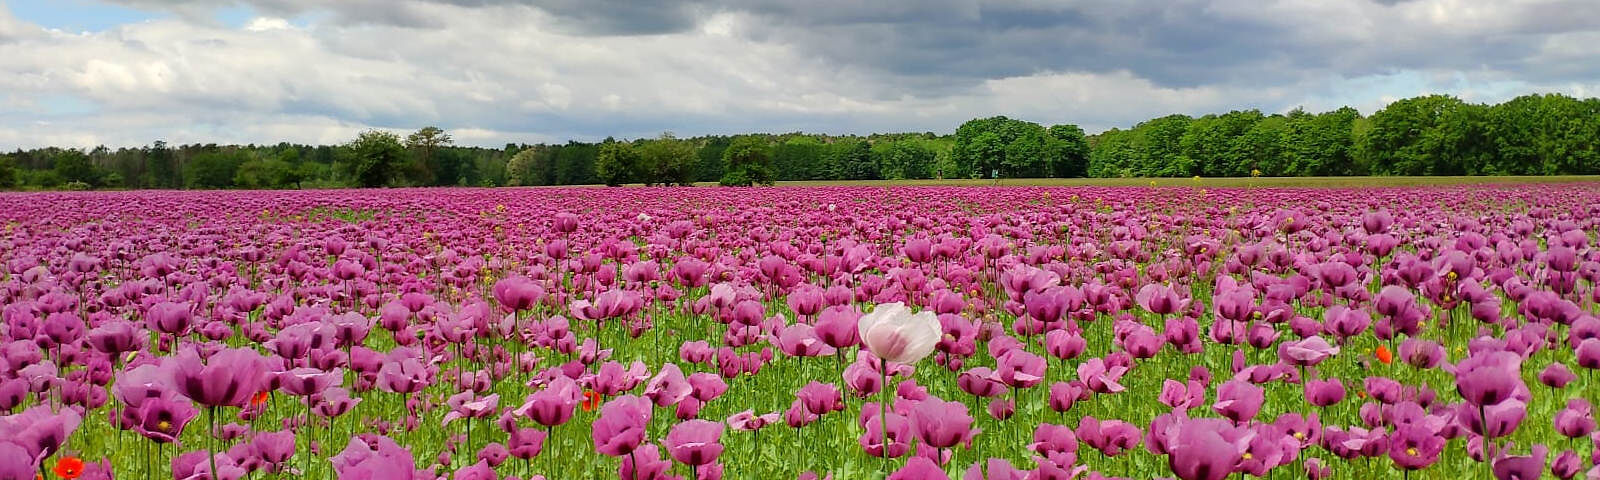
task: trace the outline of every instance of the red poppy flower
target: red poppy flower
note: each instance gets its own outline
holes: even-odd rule
[[[583,394],[584,395],[584,399],[581,404],[584,411],[592,411],[600,406],[603,400],[603,396],[595,391],[589,390],[585,390]]]
[[[1375,351],[1375,355],[1380,362],[1387,365],[1392,363],[1392,354],[1388,348],[1383,345],[1379,345]]]
[[[65,456],[56,462],[53,472],[62,479],[74,479],[83,474],[85,462],[79,458],[71,456]]]
[[[263,391],[259,392],[253,396],[250,402],[252,406],[259,406],[267,402],[269,398],[269,392]]]

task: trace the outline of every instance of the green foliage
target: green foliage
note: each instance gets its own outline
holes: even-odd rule
[[[1136,151],[1137,163],[1134,168],[1134,176],[1149,177],[1182,177],[1191,176],[1195,170],[1191,160],[1182,155],[1181,138],[1187,131],[1192,118],[1184,115],[1169,115],[1138,124],[1134,128],[1133,145]]]
[[[18,184],[18,180],[17,169],[14,161],[10,156],[0,155],[0,188],[6,189],[15,188]]]
[[[233,177],[233,184],[242,188],[257,189],[275,189],[292,187],[300,181],[300,172],[294,164],[278,158],[269,158],[265,159],[254,159],[246,161],[239,165]]]
[[[1443,95],[1432,95],[1398,100],[1371,116],[1372,128],[1366,138],[1368,151],[1371,156],[1373,173],[1384,175],[1452,175],[1465,173],[1465,157],[1473,154],[1470,136],[1472,128],[1469,123],[1477,116],[1477,109],[1454,97]]]
[[[234,187],[236,175],[244,164],[253,160],[247,152],[239,149],[207,152],[196,155],[188,160],[182,168],[185,188],[221,189]],[[248,176],[255,180],[254,176],[262,172],[258,164]]]
[[[387,185],[396,175],[397,167],[407,160],[406,150],[398,135],[380,130],[368,130],[359,134],[357,138],[345,146],[346,158],[346,169],[356,186],[367,187],[375,187]]]
[[[1310,114],[1298,109],[1287,114],[1287,126],[1282,140],[1286,162],[1282,164],[1270,163],[1262,165],[1259,169],[1267,176],[1333,176],[1366,174],[1366,167],[1356,162],[1356,147],[1354,127],[1361,116],[1354,108],[1344,107],[1334,111],[1317,114]]]
[[[561,185],[580,185],[602,183],[598,175],[595,166],[599,151],[599,144],[572,142],[557,147],[554,153],[552,170],[553,180],[550,184]]]
[[[824,154],[824,163],[834,169],[833,179],[850,180],[869,180],[878,179],[880,175],[879,167],[872,158],[870,145],[863,141],[855,139],[845,139],[829,145]]]
[[[1522,96],[1489,108],[1485,122],[1487,140],[1497,153],[1493,161],[1482,166],[1483,173],[1494,175],[1585,174],[1600,173],[1600,124],[1600,102],[1593,99],[1585,101],[1558,94]]]
[[[640,161],[640,154],[631,144],[607,139],[609,140],[601,144],[594,166],[595,173],[602,182],[609,186],[618,186],[633,181],[636,176],[635,172]]]
[[[538,151],[534,149],[526,149],[518,152],[508,161],[505,167],[508,185],[519,186],[539,185],[538,181],[543,179],[538,179],[534,170],[534,162]]]
[[[722,157],[731,142],[731,138],[718,136],[706,139],[699,147],[697,154],[697,159],[694,180],[701,182],[716,182],[724,175],[726,165]]]
[[[971,119],[950,135],[920,132],[836,136],[798,133],[678,138],[669,135],[632,142],[508,144],[503,149],[455,145],[450,135],[439,127],[424,127],[402,138],[372,130],[343,145],[169,145],[159,140],[143,148],[73,150],[54,147],[14,151],[0,168],[0,188],[59,188],[69,182],[81,182],[93,188],[323,188],[396,185],[461,185],[688,184],[696,181],[764,185],[776,180],[839,180],[951,178],[1144,177],[1352,176],[1363,175],[1547,175],[1600,174],[1600,99],[1551,94],[1522,96],[1497,105],[1470,104],[1442,94],[1399,100],[1366,118],[1349,106],[1318,114],[1299,110],[1269,115],[1253,109],[1201,116],[1170,115],[1089,136],[1072,124],[1045,126],[1002,116]]]
[[[1050,176],[1068,178],[1085,177],[1087,172],[1091,150],[1084,131],[1076,125],[1069,124],[1053,125],[1047,130],[1049,137],[1047,138],[1046,153]]]
[[[639,151],[642,180],[648,185],[692,185],[697,159],[694,145],[678,139],[668,132],[653,140],[645,141]]]
[[[455,183],[459,176],[458,164],[453,161],[460,158],[454,155],[440,155],[441,149],[454,143],[452,137],[439,127],[426,126],[406,137],[406,147],[411,155],[411,161],[407,169],[410,175],[417,183],[425,185],[445,185]]]
[[[145,164],[144,184],[158,188],[177,188],[181,186],[182,179],[173,153],[164,141],[156,141],[144,152]]]
[[[1247,134],[1264,116],[1256,110],[1230,112],[1222,115],[1208,115],[1192,120],[1179,140],[1181,162],[1190,170],[1172,173],[1183,176],[1195,175],[1208,176],[1246,176],[1256,166]]]
[[[99,184],[102,173],[91,161],[88,155],[81,151],[70,149],[58,151],[51,160],[53,170],[61,182],[81,182],[92,187]]]
[[[1287,134],[1289,120],[1283,115],[1272,115],[1255,122],[1234,144],[1235,152],[1239,157],[1240,162],[1227,169],[1211,175],[1229,177],[1246,177],[1258,172],[1275,171],[1282,171],[1287,161],[1284,138]]]
[[[722,186],[734,186],[769,185],[774,183],[773,169],[767,140],[754,136],[745,136],[734,139],[722,155],[726,171],[719,181]]]
[[[976,178],[1045,176],[1051,167],[1047,156],[1046,139],[1049,135],[1044,128],[1038,124],[997,116],[970,120],[957,128],[952,152],[957,170],[956,175]]]
[[[1127,130],[1112,129],[1097,135],[1091,143],[1091,152],[1087,173],[1089,177],[1104,178],[1124,178],[1133,176],[1133,169],[1137,159],[1137,153],[1133,146],[1134,132]]]
[[[920,141],[894,141],[875,144],[871,150],[874,162],[878,165],[882,178],[891,180],[931,178],[937,159],[937,152]]]

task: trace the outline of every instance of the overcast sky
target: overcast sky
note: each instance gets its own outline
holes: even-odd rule
[[[1300,106],[1317,112],[1348,105],[1369,113],[1391,100],[1426,93],[1448,93],[1476,102],[1498,102],[1530,91],[1596,96],[1600,82],[1600,0],[1153,0],[1071,1],[868,0],[0,0],[0,150],[41,146],[138,146],[161,138],[171,143],[342,143],[366,127],[408,131],[430,124],[446,128],[461,144],[488,145],[649,136],[668,130],[681,136],[745,132],[861,133],[911,131],[951,132],[964,119],[1000,114],[1047,124],[1076,123],[1092,133],[1171,113],[1200,114],[1252,107],[1274,114]]]

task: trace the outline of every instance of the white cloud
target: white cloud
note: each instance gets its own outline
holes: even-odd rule
[[[292,26],[287,19],[272,17],[259,17],[252,20],[245,25],[245,30],[256,32],[261,32],[275,30],[284,30],[292,28]]]
[[[394,0],[382,16],[360,15],[372,0],[319,7],[306,0],[247,1],[262,15],[239,26],[225,26],[208,17],[214,2],[124,0],[135,7],[169,9],[178,15],[82,34],[69,34],[20,21],[0,6],[0,149],[49,145],[143,145],[160,138],[171,142],[340,143],[366,127],[403,131],[434,124],[453,131],[460,143],[496,146],[505,143],[650,136],[667,129],[683,135],[753,131],[949,131],[968,118],[1000,114],[1047,123],[1074,122],[1093,132],[1171,113],[1201,114],[1245,107],[1276,113],[1298,106],[1319,111],[1349,104],[1369,113],[1392,99],[1428,92],[1456,93],[1472,101],[1496,101],[1532,90],[1594,95],[1600,54],[1593,49],[1600,27],[1541,15],[1561,6],[1578,15],[1590,8],[1564,0],[1518,1],[1414,0],[1389,6],[1365,0],[1319,2],[1222,0],[1183,3],[1197,18],[1136,2],[1069,7],[1021,2],[1005,4],[952,0],[944,14],[886,5],[819,13],[778,7],[744,9],[698,3],[676,9],[700,15],[689,28],[645,18],[606,19],[603,36],[581,31],[566,10],[505,1]],[[1217,52],[1192,43],[1219,30],[1161,31],[1175,20],[1181,26],[1223,21],[1259,38],[1234,38]],[[1151,23],[1148,31],[1105,27]]]

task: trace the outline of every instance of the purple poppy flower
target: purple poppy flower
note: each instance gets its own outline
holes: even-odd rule
[[[1230,380],[1217,389],[1217,398],[1212,407],[1217,413],[1239,424],[1252,419],[1258,414],[1265,400],[1264,389],[1241,380]]]
[[[202,359],[195,348],[181,349],[177,356],[173,357],[169,365],[172,382],[177,391],[199,404],[210,407],[232,406],[245,407],[252,396],[266,387],[269,369],[264,358],[253,350],[245,348],[229,348],[215,353],[208,358]]]
[[[690,466],[699,466],[714,462],[724,449],[719,442],[724,429],[723,423],[694,419],[675,425],[665,437],[663,444],[670,455],[678,461]]]
[[[1545,469],[1548,450],[1543,444],[1535,444],[1531,450],[1531,455],[1523,456],[1513,456],[1507,455],[1502,451],[1500,456],[1492,462],[1492,471],[1497,480],[1535,480],[1541,477]]]
[[[1388,455],[1398,468],[1409,470],[1416,470],[1429,467],[1439,460],[1441,454],[1446,444],[1446,440],[1428,429],[1420,425],[1402,425],[1389,437]]]
[[[1330,357],[1339,353],[1340,348],[1330,344],[1319,336],[1312,336],[1301,340],[1292,342],[1286,342],[1280,345],[1279,358],[1289,364],[1299,366],[1315,366]]]
[[[1517,388],[1522,385],[1520,374],[1521,357],[1511,352],[1497,351],[1468,356],[1453,368],[1458,392],[1466,401],[1480,407],[1497,404],[1508,399]]]
[[[910,412],[910,419],[918,439],[934,448],[942,449],[949,448],[961,443],[969,443],[977,431],[972,428],[973,418],[968,413],[966,406],[958,402],[947,402],[935,397],[931,397],[915,403]]]
[[[949,480],[948,475],[933,461],[923,457],[913,457],[901,468],[888,476],[888,480]]]
[[[1234,426],[1221,420],[1182,420],[1167,429],[1166,449],[1168,453],[1168,466],[1180,480],[1223,480],[1233,473],[1242,461],[1251,435],[1242,432]]]
[[[624,456],[631,452],[644,442],[647,427],[651,416],[651,406],[648,400],[630,395],[624,395],[611,400],[600,407],[600,415],[592,424],[594,445],[597,452],[611,456]]]

